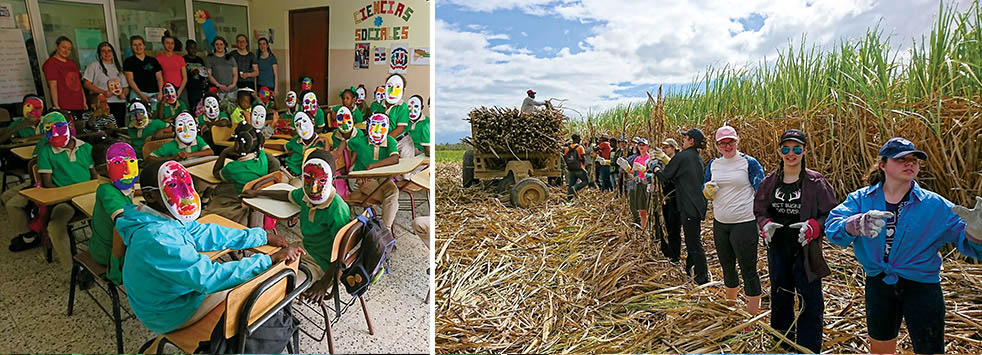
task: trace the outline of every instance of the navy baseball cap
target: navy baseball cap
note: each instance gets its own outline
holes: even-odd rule
[[[704,141],[705,137],[702,131],[697,128],[693,128],[683,133],[682,134],[691,138],[698,142]]]
[[[920,150],[916,150],[914,144],[910,141],[901,137],[895,137],[887,141],[881,148],[878,155],[889,158],[900,158],[910,154],[914,154],[920,159],[924,160],[928,159],[928,155],[924,152]]]
[[[806,140],[805,136],[803,132],[797,129],[789,129],[782,134],[781,139],[779,144],[782,144],[787,141],[793,141],[804,145],[806,144]]]

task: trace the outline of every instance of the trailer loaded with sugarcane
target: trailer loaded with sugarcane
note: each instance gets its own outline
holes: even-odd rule
[[[466,151],[463,160],[462,184],[465,188],[480,182],[484,186],[494,187],[498,193],[508,193],[512,205],[524,208],[543,202],[548,198],[548,182],[554,185],[560,185],[563,172],[561,153],[561,148],[564,141],[564,126],[568,119],[561,111],[551,106],[531,112],[522,112],[516,108],[482,107],[472,110],[468,116],[471,126],[472,137],[463,140],[474,148]]]

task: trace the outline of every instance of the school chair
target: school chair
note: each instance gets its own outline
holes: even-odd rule
[[[4,126],[5,127],[9,125],[12,121],[10,114],[8,110],[3,108],[0,108],[0,126]]]
[[[162,146],[173,139],[159,139],[157,140],[149,140],[145,142],[142,148],[142,155],[146,160],[150,157],[152,152],[158,149]]]
[[[255,331],[273,315],[285,307],[290,307],[293,301],[310,286],[311,272],[297,260],[292,266],[287,266],[285,261],[281,261],[251,280],[232,288],[225,300],[200,320],[186,327],[163,334],[149,340],[138,350],[140,354],[155,349],[154,353],[163,354],[165,345],[169,343],[189,354],[195,353],[198,349],[200,342],[209,340],[216,326],[223,330],[225,339],[237,338],[235,353],[244,353],[246,341],[249,337]],[[300,353],[299,332],[295,332],[286,347],[289,353]],[[306,280],[300,285],[296,285],[297,269],[306,275]]]
[[[121,290],[125,295],[125,289],[107,278],[108,267],[95,261],[88,250],[84,250],[75,254],[73,258],[73,266],[70,284],[67,315],[71,316],[73,312],[76,286],[80,269],[90,273],[95,279],[102,281],[95,283],[110,295],[112,303],[112,314],[92,295],[89,289],[83,290],[114,323],[117,347],[116,352],[120,354],[124,353],[123,348],[122,323],[125,319],[121,318],[121,304],[119,294]],[[116,258],[122,258],[126,249],[118,232],[113,228],[113,237],[112,256]],[[128,319],[135,317],[131,311],[127,310]]]
[[[281,171],[278,170],[253,180],[243,185],[243,191],[251,189],[259,190],[278,183],[289,183],[289,178]],[[263,227],[263,223],[265,215],[253,210],[253,208],[244,202],[240,202],[242,207],[250,211],[249,216],[249,227]]]
[[[352,296],[350,300],[340,303],[340,280],[343,268],[349,266],[357,259],[361,244],[360,225],[358,219],[353,219],[340,229],[336,234],[332,248],[330,266],[323,277],[331,277],[332,285],[330,295],[334,295],[334,307],[328,306],[323,299],[318,303],[319,309],[315,309],[309,304],[305,302],[301,303],[321,316],[324,325],[321,327],[315,320],[308,317],[302,312],[297,312],[302,317],[313,324],[322,333],[316,337],[304,329],[300,329],[306,336],[317,342],[321,342],[326,336],[330,353],[335,353],[332,330],[332,324],[337,323],[350,306],[354,304],[355,299],[359,300],[368,328],[369,335],[374,335],[372,323],[364,299],[364,294],[358,297]],[[367,210],[363,215],[368,217],[372,216]],[[331,312],[335,314],[332,318]]]
[[[215,145],[226,147],[230,147],[234,145],[234,142],[230,141],[231,137],[234,132],[234,127],[224,127],[215,125],[211,127],[212,139]]]
[[[414,174],[411,179],[402,181],[397,181],[396,184],[399,189],[400,193],[405,192],[409,197],[409,203],[408,207],[405,207],[405,199],[400,198],[400,211],[411,211],[412,220],[416,218],[416,200],[414,194],[417,191],[424,191],[424,204],[429,204],[429,192],[431,184],[430,173],[431,170],[429,165],[425,165],[425,169]]]

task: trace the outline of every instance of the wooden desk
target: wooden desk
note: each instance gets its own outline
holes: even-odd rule
[[[71,199],[72,204],[74,205],[88,217],[91,218],[93,214],[94,210],[94,206],[96,201],[96,193],[95,192],[87,194],[78,196]],[[134,204],[139,204],[145,201],[142,195],[140,196],[134,196],[132,199]],[[139,190],[139,183],[134,188]]]
[[[92,193],[94,193],[100,184],[107,181],[101,178],[97,180],[91,180],[66,186],[53,188],[48,188],[38,187],[20,190],[20,194],[26,197],[32,201],[40,205],[51,206],[59,203],[68,201],[75,197]]]
[[[209,155],[211,156],[206,156],[190,158],[179,162],[180,163],[187,168],[193,166],[208,162],[216,161],[219,157],[215,155]]]
[[[429,190],[431,189],[431,172],[433,169],[431,164],[427,168],[413,175],[410,180],[412,183],[418,185],[423,188]]]
[[[428,163],[429,157],[422,155],[407,159],[400,159],[398,164],[372,169],[352,172],[347,175],[348,178],[385,177],[406,174],[411,172],[424,163]]]
[[[271,137],[271,139],[279,139],[288,140],[293,138],[293,135],[274,134]]]
[[[265,141],[264,147],[267,149],[272,149],[281,151],[285,150],[285,145],[290,141],[287,139],[280,139],[272,138]]]
[[[210,223],[231,228],[240,229],[246,229],[246,227],[219,215],[215,214],[211,214],[199,218],[197,222],[205,224]],[[281,248],[268,245],[264,245],[249,249],[251,251],[266,254],[273,254]],[[202,252],[202,254],[210,255],[224,252],[222,251],[212,251],[210,252]]]
[[[211,161],[206,163],[202,163],[191,167],[187,169],[191,175],[211,184],[217,184],[222,182],[221,178],[216,177],[211,173],[217,160],[217,159]]]
[[[33,159],[33,152],[36,145],[29,145],[10,149],[12,153],[19,158],[26,161]]]
[[[286,152],[282,150],[273,149],[269,148],[264,148],[263,151],[267,153],[268,153],[274,157],[278,157],[286,154]]]
[[[297,215],[300,210],[298,206],[290,202],[277,200],[271,198],[261,197],[255,198],[243,198],[242,201],[246,204],[252,207],[266,215],[281,220],[285,220]],[[278,183],[262,189],[263,190],[268,190],[291,191],[297,188],[287,183]]]

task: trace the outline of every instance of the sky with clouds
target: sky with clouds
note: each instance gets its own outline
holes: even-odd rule
[[[690,83],[710,66],[732,65],[737,66],[755,65],[766,58],[774,58],[791,43],[797,45],[804,34],[808,43],[825,47],[835,45],[840,39],[861,37],[869,27],[877,26],[891,37],[891,47],[901,51],[909,48],[913,39],[929,35],[940,6],[938,0],[793,0],[647,1],[625,0],[436,0],[436,98],[435,107],[439,114],[439,123],[436,127],[437,143],[453,143],[470,134],[466,115],[472,108],[482,106],[520,106],[527,89],[538,91],[537,99],[562,98],[572,117],[605,109],[618,104],[643,100],[646,90],[655,91],[660,83],[674,89]],[[954,0],[959,9],[971,7],[971,0]]]

